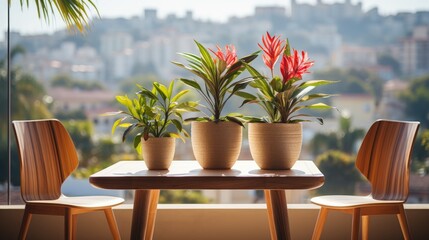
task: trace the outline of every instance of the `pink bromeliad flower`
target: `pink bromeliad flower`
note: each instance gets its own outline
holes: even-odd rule
[[[225,48],[225,54],[219,46],[217,46],[217,50],[216,52],[210,49],[210,51],[214,53],[217,58],[222,61],[226,62],[227,66],[228,67],[229,67],[238,61],[238,58],[236,52],[235,46],[231,44],[232,45],[226,45]]]
[[[281,54],[284,52],[285,46],[286,45],[283,45],[284,41],[280,40],[280,36],[272,36],[267,32],[265,36],[262,36],[262,45],[258,43],[258,46],[262,49],[264,53],[262,57],[265,64],[271,71],[271,72],[273,76],[273,70],[276,63]]]
[[[300,57],[297,50],[294,50],[292,55],[288,56],[285,54],[283,55],[282,60],[280,64],[280,71],[283,77],[283,81],[284,83],[293,78],[300,79],[302,79],[302,75],[305,73],[308,73],[308,69],[314,64],[314,61],[310,61],[305,51],[302,51]]]

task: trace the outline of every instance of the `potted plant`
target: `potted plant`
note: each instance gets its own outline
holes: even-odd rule
[[[265,64],[271,72],[271,76],[267,77],[263,75],[250,65],[246,64],[247,69],[254,79],[249,85],[258,91],[256,95],[242,91],[235,92],[235,94],[244,98],[243,104],[255,103],[262,107],[268,116],[261,118],[251,117],[248,129],[249,145],[252,156],[260,168],[265,169],[289,169],[294,165],[300,154],[302,142],[302,122],[315,120],[322,124],[324,119],[299,112],[304,109],[331,109],[332,107],[324,103],[311,103],[312,100],[329,97],[331,95],[320,93],[309,93],[318,86],[332,83],[335,81],[321,80],[303,80],[302,75],[308,72],[309,68],[315,63],[308,58],[306,51],[299,53],[296,49],[292,51],[288,40],[281,40],[279,36],[271,36],[268,32],[262,38],[262,45],[258,44],[263,51],[263,60]],[[279,58],[281,58],[280,69],[281,77],[274,75],[274,67]]]
[[[174,81],[171,81],[168,87],[155,81],[151,90],[145,88],[139,85],[137,85],[140,90],[135,98],[131,99],[127,96],[116,96],[116,100],[128,110],[106,114],[109,115],[123,115],[115,121],[112,127],[112,135],[117,127],[125,128],[121,141],[125,141],[126,136],[134,132],[134,146],[137,152],[142,155],[148,169],[168,169],[173,159],[175,150],[175,138],[181,138],[182,140],[189,135],[182,125],[182,113],[193,111],[199,111],[196,107],[199,103],[191,101],[186,101],[180,102],[178,101],[190,91],[185,89],[175,95],[173,94],[174,86]]]
[[[236,113],[230,113],[222,117],[222,112],[229,99],[237,92],[243,89],[252,81],[251,77],[244,78],[237,80],[236,79],[245,69],[245,64],[248,64],[257,57],[258,51],[252,54],[238,59],[234,45],[226,45],[224,53],[219,46],[216,51],[206,49],[203,45],[195,41],[199,51],[200,55],[188,53],[179,53],[189,62],[187,66],[178,62],[172,62],[176,65],[189,71],[194,74],[202,81],[202,85],[194,79],[179,78],[182,82],[193,88],[200,94],[207,104],[206,109],[210,112],[206,116],[193,118],[187,120],[192,121],[191,126],[191,137],[194,156],[202,167],[206,169],[227,169],[231,168],[237,159],[241,149],[243,120],[241,115]],[[214,56],[209,53],[211,51]]]

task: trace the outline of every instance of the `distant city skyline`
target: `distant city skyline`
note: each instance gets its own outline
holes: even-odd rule
[[[94,1],[98,8],[101,18],[105,18],[142,16],[144,9],[149,8],[157,9],[158,13],[158,17],[163,18],[170,14],[174,14],[180,17],[185,15],[185,12],[189,10],[193,12],[194,19],[207,20],[222,22],[226,22],[229,17],[236,16],[241,17],[254,14],[254,8],[257,6],[285,6],[288,12],[290,9],[290,0],[224,0],[208,1],[186,0],[175,1],[169,0],[146,1],[138,0],[106,1],[96,0]],[[59,15],[48,24],[43,20],[38,19],[34,4],[30,0],[30,10],[25,7],[22,10],[18,1],[12,1],[11,14],[11,30],[20,32],[24,34],[50,33],[65,27]],[[379,13],[383,15],[394,14],[398,12],[404,12],[429,11],[429,1],[415,0],[352,0],[352,5],[362,1],[363,10],[365,11],[378,6]],[[1,0],[0,6],[1,12],[0,31],[3,33],[6,29],[6,19],[7,0]],[[343,3],[347,0],[322,0],[323,3]],[[300,4],[305,3],[316,4],[317,0],[296,0]],[[3,34],[0,34],[0,42],[3,38]],[[95,12],[89,14],[95,16]]]

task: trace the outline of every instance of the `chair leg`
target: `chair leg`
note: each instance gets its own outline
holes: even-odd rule
[[[316,223],[312,238],[312,240],[316,240],[320,239],[327,216],[328,213],[328,209],[324,207],[321,207]]]
[[[352,217],[352,226],[351,239],[354,240],[358,240],[359,238],[360,223],[361,217],[361,213],[359,208],[357,208],[353,210]]]
[[[75,240],[76,234],[76,225],[77,215],[74,215],[72,209],[66,209],[64,219],[64,229],[65,239],[68,240]]]
[[[26,238],[28,231],[30,223],[32,216],[32,215],[26,206],[24,213],[23,219],[22,221],[20,230],[18,239],[21,240],[27,239]]]
[[[368,240],[369,220],[369,216],[367,215],[362,215],[362,240]]]
[[[117,224],[113,213],[112,208],[103,209],[106,216],[106,218],[108,222],[109,227],[114,239],[116,240],[120,240],[121,238]]]
[[[403,236],[405,240],[407,240],[411,239],[411,234],[409,230],[407,219],[404,209],[403,205],[401,204],[402,205],[398,206],[399,214],[398,212],[397,217],[399,221]]]

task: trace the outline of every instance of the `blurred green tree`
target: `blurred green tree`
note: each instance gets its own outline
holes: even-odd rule
[[[102,84],[100,82],[96,81],[87,81],[75,79],[73,79],[70,75],[66,74],[61,74],[54,77],[51,82],[51,86],[54,87],[62,87],[72,89],[89,90],[87,91],[94,90],[100,90],[104,88]]]
[[[314,79],[323,79],[336,80],[340,82],[328,87],[323,86],[319,87],[325,92],[332,94],[370,94],[374,96],[375,101],[374,103],[377,107],[382,97],[383,91],[383,80],[376,75],[365,70],[357,69],[350,69],[346,70],[342,69],[328,69],[330,70],[318,71],[314,73]]]
[[[413,172],[421,174],[429,174],[429,129],[420,129],[415,141],[412,157],[412,163],[411,161],[412,166],[411,168],[412,172]]]
[[[362,129],[352,129],[351,124],[351,119],[349,116],[341,115],[339,122],[339,127],[338,131],[327,134],[321,133],[317,133],[310,142],[310,147],[314,156],[321,154],[329,150],[338,150],[350,154],[355,154],[357,150],[357,145],[358,141],[364,137],[365,131]]]
[[[420,121],[421,127],[425,129],[429,128],[429,75],[428,75],[413,79],[410,84],[407,91],[400,95],[400,99],[404,100],[405,106],[405,112],[407,117],[414,120]]]
[[[162,190],[160,194],[159,204],[160,203],[208,203],[211,201],[206,197],[204,196],[200,190]]]
[[[17,67],[12,67],[11,72],[11,115],[12,120],[34,119],[51,118],[52,115],[48,107],[47,96],[44,88],[36,79],[33,75],[23,72],[21,68]],[[7,107],[6,105],[8,96],[6,91],[7,81],[6,61],[4,59],[0,61],[0,86],[5,86],[5,88],[0,91],[0,110],[1,116],[7,116]],[[12,147],[12,157],[11,161],[12,181],[13,185],[19,185],[19,167],[18,156],[15,145],[15,141],[12,139],[11,143]],[[0,156],[7,156],[7,143],[8,137],[6,133],[8,125],[6,118],[0,122]],[[8,165],[7,157],[2,157],[0,164],[1,173],[0,174],[0,182],[7,181],[7,175]],[[20,54],[25,54],[25,49],[18,45],[11,50],[11,61]]]
[[[316,157],[316,164],[320,170],[325,176],[325,182],[323,186],[317,190],[317,194],[355,194],[355,184],[363,179],[361,175],[355,166],[355,162],[353,156],[343,152],[335,150],[330,150]]]

